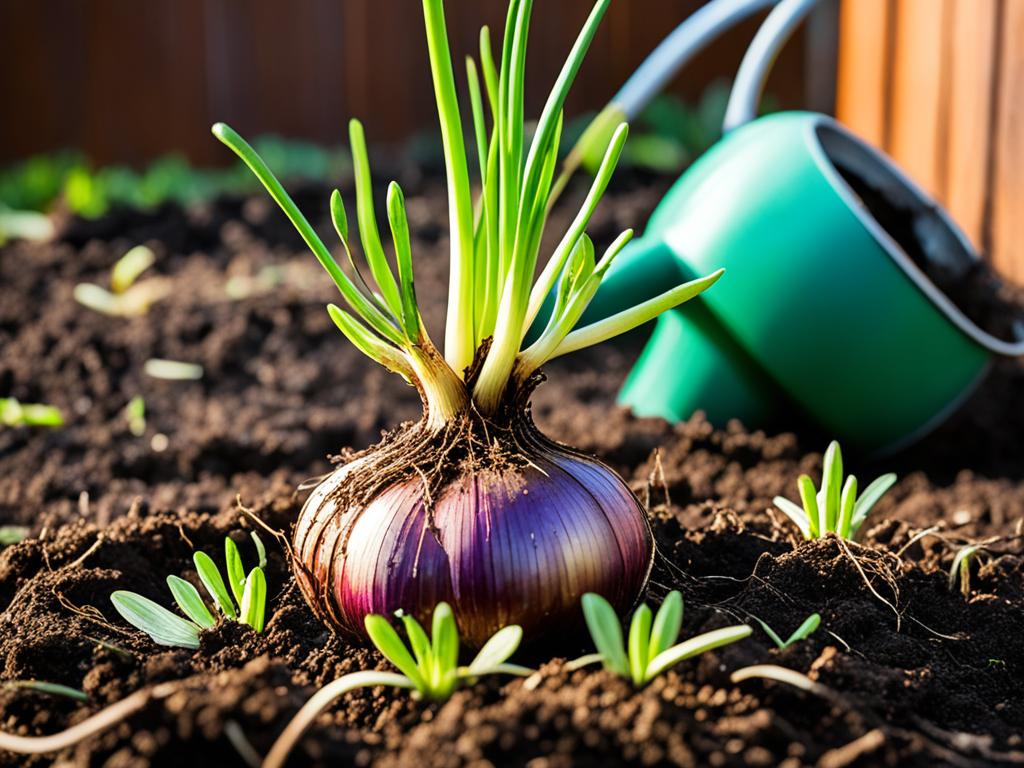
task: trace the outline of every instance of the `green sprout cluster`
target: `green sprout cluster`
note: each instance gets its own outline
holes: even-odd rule
[[[802,624],[784,641],[764,620],[756,619],[763,629],[779,650],[784,650],[796,643],[805,639],[815,632],[821,624],[821,615],[815,612],[808,616]]]
[[[591,663],[602,663],[607,670],[632,681],[637,688],[643,687],[654,678],[677,663],[718,647],[730,644],[749,636],[752,631],[748,625],[736,625],[710,631],[676,644],[683,620],[683,601],[679,591],[671,591],[652,620],[652,612],[646,604],[641,604],[634,612],[628,629],[628,644],[624,641],[622,627],[614,609],[606,599],[594,593],[587,593],[582,600],[584,617],[598,653],[585,656],[570,663],[570,668],[578,668]]]
[[[381,654],[398,669],[400,673],[367,670],[348,674],[322,687],[300,710],[278,738],[263,762],[263,768],[281,768],[300,737],[318,715],[338,697],[358,688],[379,686],[411,689],[414,697],[442,701],[448,699],[460,684],[474,682],[481,677],[498,674],[524,676],[534,673],[531,669],[507,662],[522,641],[522,629],[516,625],[505,626],[487,641],[468,666],[458,666],[460,640],[453,612],[449,603],[441,602],[433,610],[430,637],[415,618],[407,614],[398,614],[408,637],[407,645],[385,616],[370,614],[364,620],[368,635]]]
[[[177,605],[187,618],[183,618],[144,596],[125,590],[114,591],[110,599],[118,612],[126,621],[147,634],[156,644],[192,649],[199,649],[199,633],[214,626],[217,620],[213,614],[217,611],[227,619],[247,625],[259,634],[264,629],[267,585],[264,570],[267,562],[264,545],[256,533],[252,531],[251,536],[257,550],[259,564],[246,573],[238,547],[230,537],[225,537],[226,582],[211,557],[200,550],[194,553],[193,560],[200,580],[216,608],[212,613],[196,588],[184,578],[173,575],[167,576],[167,584]]]
[[[61,427],[64,423],[63,415],[57,407],[45,404],[24,404],[13,398],[0,398],[0,425],[10,427],[27,426]]]
[[[109,290],[95,283],[80,283],[75,286],[73,296],[77,302],[94,311],[113,317],[131,317],[145,315],[151,306],[167,296],[170,291],[170,285],[165,279],[157,277],[138,282],[138,278],[156,262],[156,256],[148,246],[139,245],[126,252],[115,264],[111,271]]]
[[[617,336],[702,292],[720,278],[722,271],[670,288],[657,297],[582,328],[575,328],[613,261],[633,235],[627,229],[598,257],[585,231],[622,153],[628,130],[625,122],[615,126],[603,148],[603,157],[583,205],[535,280],[545,224],[563,180],[556,184],[565,100],[611,0],[597,0],[545,102],[529,141],[525,113],[526,45],[534,0],[511,0],[499,59],[494,57],[488,28],[481,30],[478,61],[469,57],[466,70],[473,131],[468,143],[480,169],[479,192],[474,198],[442,0],[423,0],[424,19],[447,174],[451,241],[450,276],[443,359],[423,325],[414,293],[409,229],[402,189],[393,182],[387,192],[387,210],[396,267],[392,269],[377,227],[364,131],[358,120],[350,123],[359,236],[373,286],[360,272],[352,255],[347,217],[340,193],[331,195],[331,214],[353,275],[346,274],[260,156],[238,133],[219,122],[212,132],[250,167],[292,222],[339,289],[348,309],[331,305],[331,317],[351,343],[376,362],[418,385],[427,403],[427,424],[439,430],[472,402],[484,416],[495,412],[510,385],[524,382],[546,361]],[[557,302],[538,339],[525,346],[527,332],[557,285]],[[479,368],[472,383],[466,378],[476,359]]]
[[[895,473],[885,474],[870,483],[858,498],[858,482],[853,474],[843,479],[843,460],[838,442],[832,441],[826,451],[824,458],[821,490],[816,489],[812,479],[806,474],[799,476],[798,486],[802,507],[783,497],[777,495],[772,502],[799,528],[805,539],[817,539],[832,533],[844,539],[851,539],[855,537],[873,507],[897,480]]]

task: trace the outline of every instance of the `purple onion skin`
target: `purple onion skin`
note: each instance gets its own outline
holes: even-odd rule
[[[580,599],[586,591],[600,593],[620,611],[629,610],[645,586],[653,558],[653,539],[644,509],[621,478],[605,464],[550,444],[529,459],[535,465],[502,472],[487,470],[460,477],[433,499],[433,521],[429,521],[422,480],[418,477],[391,486],[360,510],[341,508],[330,496],[358,468],[359,460],[336,470],[313,491],[300,514],[294,538],[297,580],[307,600],[321,617],[344,629],[363,634],[363,619],[369,612],[389,616],[400,609],[425,621],[440,600],[452,604],[464,644],[478,649],[495,631],[512,623],[521,625],[528,640],[579,624]]]

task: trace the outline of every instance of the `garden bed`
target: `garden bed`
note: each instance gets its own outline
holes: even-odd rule
[[[268,625],[263,636],[230,622],[204,634],[198,652],[160,648],[119,619],[108,599],[114,589],[131,589],[167,604],[166,574],[189,574],[194,548],[218,553],[224,535],[265,526],[288,533],[302,503],[295,486],[330,469],[327,455],[372,444],[383,430],[420,415],[417,393],[361,356],[337,332],[323,308],[336,291],[271,202],[259,197],[151,213],[119,212],[93,223],[68,218],[55,245],[9,244],[0,253],[0,394],[60,406],[67,423],[59,430],[0,429],[0,523],[28,525],[34,537],[0,552],[0,652],[3,680],[39,679],[84,690],[88,703],[18,688],[0,689],[0,728],[23,735],[53,733],[146,686],[173,680],[172,690],[108,732],[59,755],[61,765],[241,765],[267,750],[278,732],[317,686],[356,669],[388,666],[376,653],[319,625],[301,598],[279,546],[268,546]],[[403,692],[368,690],[349,694],[308,732],[292,764],[469,765],[615,765],[968,765],[1024,762],[1024,546],[1024,411],[1020,407],[1024,367],[1002,362],[962,412],[919,446],[877,465],[848,456],[859,477],[894,469],[901,478],[866,524],[862,546],[830,539],[804,544],[770,502],[776,493],[794,498],[797,474],[817,470],[827,437],[803,431],[774,434],[712,428],[698,416],[678,426],[631,416],[614,405],[614,394],[642,346],[643,332],[556,361],[534,398],[534,417],[548,435],[597,455],[621,472],[650,508],[659,551],[647,601],[679,588],[685,600],[684,636],[740,621],[756,627],[752,638],[679,665],[640,691],[603,671],[566,671],[562,662],[592,649],[582,636],[529,645],[515,659],[540,669],[526,680],[493,678],[439,704],[415,703]],[[405,170],[400,179],[407,190],[420,301],[430,327],[442,327],[447,257],[445,189],[434,175]],[[116,259],[140,241],[150,243],[175,291],[143,317],[124,320],[97,314],[72,300],[76,282],[105,282]],[[633,177],[608,193],[590,230],[600,248],[624,227],[641,225],[670,180]],[[773,683],[729,683],[730,670],[770,662],[805,672],[836,693],[830,701]],[[946,571],[962,543],[991,539],[989,560],[973,573],[970,599],[948,589]],[[815,610],[823,617],[820,631],[784,652],[776,651],[754,617],[787,634]],[[199,382],[161,381],[143,375],[149,357],[202,364]],[[326,189],[311,188],[296,196],[327,232]],[[146,400],[146,432],[133,435],[124,408],[138,394]],[[0,765],[49,764],[54,756],[29,760],[0,752]],[[565,204],[547,231],[558,234],[574,206]]]

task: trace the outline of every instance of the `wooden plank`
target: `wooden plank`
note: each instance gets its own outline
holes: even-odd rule
[[[840,8],[838,74],[836,117],[859,136],[879,148],[888,148],[889,109],[888,98],[892,57],[892,26],[894,14],[894,0],[842,0]]]
[[[997,98],[996,143],[993,158],[994,180],[992,195],[992,255],[995,266],[1004,274],[1016,282],[1024,284],[1024,1],[1010,0],[1003,5],[1000,72],[998,76],[999,86]]]
[[[951,214],[978,249],[982,248],[986,204],[990,181],[990,151],[992,144],[992,109],[998,50],[997,39],[1000,0],[954,0],[951,52],[953,63],[950,79],[946,195],[946,203]]]
[[[949,48],[947,34],[951,34],[952,8],[950,0],[900,0],[897,5],[895,33],[889,152],[917,183],[940,200],[944,198],[946,173],[945,152],[946,129],[944,124],[948,103]]]

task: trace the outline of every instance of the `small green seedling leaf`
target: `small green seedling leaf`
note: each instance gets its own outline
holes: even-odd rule
[[[764,621],[760,619],[756,619],[763,629],[779,650],[784,650],[793,644],[806,638],[815,632],[818,628],[822,619],[818,613],[813,613],[793,632],[787,640],[783,641],[779,635]]]
[[[510,658],[520,645],[524,633],[519,625],[509,625],[500,630],[489,639],[470,664],[466,671],[469,676],[481,676],[499,668]]]
[[[746,625],[734,625],[702,634],[674,646],[663,652],[649,662],[647,673],[647,680],[651,679],[667,669],[684,660],[704,653],[715,648],[730,644],[747,637],[752,633],[752,629]]]
[[[145,401],[141,395],[137,395],[132,398],[125,407],[125,414],[131,433],[136,436],[141,436],[145,434],[146,427],[145,408]]]
[[[226,617],[230,619],[237,619],[238,615],[221,575],[212,559],[203,552],[197,551],[192,557],[200,579],[209,594]]]
[[[641,604],[634,613],[630,626],[628,642],[628,658],[630,666],[630,671],[634,685],[639,686],[644,683],[648,660],[648,654],[650,647],[652,615],[650,609],[646,604]]]
[[[202,378],[204,372],[201,365],[178,361],[152,358],[145,361],[143,369],[147,376],[159,379],[177,381],[198,380]]]
[[[28,537],[29,533],[29,528],[22,526],[0,526],[0,547],[8,546],[19,543]]]
[[[403,612],[400,616],[406,631],[408,638],[419,668],[425,679],[430,679],[433,673],[434,665],[434,656],[430,639],[420,623],[412,616]]]
[[[156,259],[155,255],[151,249],[142,244],[131,249],[120,258],[113,268],[111,274],[111,290],[116,294],[121,294],[128,290],[141,274],[154,264]]]
[[[241,622],[249,626],[257,633],[262,633],[264,628],[265,616],[266,595],[267,589],[265,576],[261,568],[255,567],[245,580],[243,595],[240,603],[241,613]]]
[[[456,683],[459,647],[459,637],[453,612],[449,604],[441,601],[434,609],[432,620],[432,646],[434,666],[433,686],[446,698]]]
[[[965,598],[969,597],[971,589],[970,563],[979,553],[985,551],[978,545],[969,545],[961,548],[956,554],[949,572],[948,586],[950,591],[954,591],[958,584],[961,592]]]
[[[649,649],[647,656],[648,660],[652,659],[673,645],[677,639],[681,628],[683,617],[683,603],[681,593],[677,590],[673,590],[666,597],[655,618],[651,632]]]
[[[135,593],[120,590],[114,592],[110,599],[118,613],[130,624],[150,636],[153,641],[161,645],[194,649],[199,648],[199,626],[180,617],[151,600]]]
[[[258,561],[258,565],[261,569],[265,569],[267,565],[267,559],[265,547],[262,541],[256,532],[252,531],[250,535],[254,543],[257,553]]]
[[[64,422],[61,411],[54,406],[42,404],[23,404],[14,398],[0,398],[0,424],[11,427],[18,426],[34,426],[57,427],[62,426]]]
[[[75,688],[60,684],[34,680],[11,680],[2,682],[3,688],[14,689],[26,689],[48,694],[61,696],[82,702],[86,702],[90,699],[85,692]]]
[[[236,544],[230,537],[225,537],[225,544],[226,569],[229,586],[236,602],[240,605],[246,584],[246,576],[240,554]]]
[[[388,621],[384,617],[374,614],[369,614],[364,620],[364,625],[371,640],[381,653],[412,682],[418,692],[425,695],[430,691],[427,679],[421,674],[416,661],[402,642],[398,634]]]
[[[582,599],[583,613],[592,638],[598,651],[602,655],[605,667],[623,677],[630,677],[630,665],[623,642],[622,630],[617,616],[612,606],[602,597],[594,593],[586,593]]]
[[[167,583],[178,606],[188,617],[193,622],[204,628],[211,628],[217,622],[203,601],[199,593],[191,583],[177,576],[169,575],[167,579]]]

